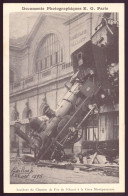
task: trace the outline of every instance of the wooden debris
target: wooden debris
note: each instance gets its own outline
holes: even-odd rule
[[[66,169],[73,170],[73,169],[78,172],[78,170],[86,171],[90,172],[88,171],[100,171],[98,170],[105,172],[106,175],[119,176],[119,166],[117,165],[113,165],[97,164],[82,164],[74,163],[62,162],[58,162],[44,161],[40,161],[37,165],[38,167],[42,167],[44,166],[58,168],[62,169]],[[80,169],[75,169],[78,168]]]
[[[90,161],[90,164],[92,164],[97,155],[97,152],[95,153],[94,154]]]

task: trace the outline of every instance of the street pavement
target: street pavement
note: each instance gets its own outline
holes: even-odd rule
[[[118,183],[119,181],[119,177],[113,176],[108,176],[102,171],[82,171],[77,168],[76,168],[73,170],[63,169],[55,168],[51,168],[46,166],[40,167],[29,162],[30,163],[23,163],[22,161],[18,160],[11,160],[10,165],[10,183],[13,184],[77,184],[96,183]]]

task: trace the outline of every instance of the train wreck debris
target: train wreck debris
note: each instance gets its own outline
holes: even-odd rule
[[[96,44],[94,41],[94,34],[91,40],[86,43],[81,47],[74,52],[71,55],[74,74],[71,79],[69,85],[65,84],[68,90],[62,101],[58,107],[55,111],[51,110],[48,104],[45,104],[43,108],[43,113],[47,116],[46,120],[42,120],[42,121],[37,118],[30,118],[29,127],[30,127],[29,134],[24,133],[22,130],[22,125],[19,121],[15,122],[15,133],[20,137],[27,142],[28,146],[34,151],[34,157],[33,161],[38,163],[42,160],[49,160],[64,161],[69,158],[67,158],[64,150],[67,145],[73,145],[81,139],[83,132],[83,125],[87,120],[91,114],[98,113],[100,106],[109,103],[115,104],[118,100],[118,78],[119,80],[118,71],[118,29],[116,25],[112,25],[106,24],[109,29],[107,33],[108,38],[108,42],[105,44],[101,44],[102,40]],[[92,151],[94,155],[88,164],[89,165],[93,164],[94,161],[97,157],[97,161],[100,165],[100,158],[98,158],[98,154],[100,150],[98,148]],[[89,154],[79,154],[78,156],[81,164],[85,164],[83,158],[89,156]],[[118,150],[116,149],[111,151],[113,152],[112,157],[118,156]],[[107,157],[107,153],[103,147],[102,150],[104,156]],[[75,157],[70,158],[71,162],[75,161]],[[101,142],[95,141],[100,147]],[[84,166],[80,166],[81,170]],[[111,162],[114,159],[114,158],[111,158]],[[102,28],[106,27],[104,22],[104,26]],[[114,51],[113,55],[110,54]],[[102,168],[103,170],[106,168]]]

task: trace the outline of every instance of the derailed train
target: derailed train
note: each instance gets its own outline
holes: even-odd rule
[[[27,142],[29,147],[35,152],[35,160],[37,161],[41,159],[62,159],[64,156],[64,149],[66,145],[72,144],[72,145],[81,139],[82,135],[82,126],[84,122],[93,111],[94,113],[98,112],[100,106],[107,103],[118,103],[119,92],[118,87],[119,75],[118,62],[119,64],[118,53],[118,24],[111,21],[111,24],[106,18],[101,22],[100,27],[92,37],[91,40],[86,43],[74,52],[71,54],[72,63],[74,74],[71,79],[69,83],[65,85],[67,89],[67,92],[63,99],[61,103],[56,110],[57,111],[52,111],[46,103],[43,113],[50,119],[46,121],[42,121],[37,118],[30,119],[30,134],[28,135],[24,133],[21,129],[22,125],[19,121],[15,123],[15,130],[16,134]],[[98,40],[94,38],[105,28],[105,34]]]

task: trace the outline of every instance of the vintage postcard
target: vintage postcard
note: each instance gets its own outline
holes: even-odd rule
[[[125,192],[125,134],[124,111],[124,3],[106,3],[98,4],[94,3],[66,4],[36,3],[38,4],[16,3],[5,3],[3,7],[3,21],[4,31],[3,35],[4,45],[4,131],[4,193],[93,193],[100,192],[104,193]]]

